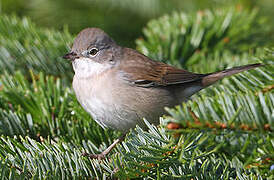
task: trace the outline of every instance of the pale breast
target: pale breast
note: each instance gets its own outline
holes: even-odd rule
[[[137,114],[131,109],[129,104],[127,104],[126,100],[123,100],[123,94],[121,90],[121,87],[114,77],[115,76],[110,76],[106,73],[99,76],[95,76],[88,78],[79,78],[76,76],[74,76],[73,83],[73,88],[75,92],[77,98],[79,102],[82,106],[92,117],[98,124],[104,128],[111,128],[123,131],[127,130],[132,127],[136,125]],[[112,79],[108,77],[113,77]]]
[[[153,123],[159,123],[159,116],[165,114],[164,107],[170,107],[175,105],[175,100],[170,91],[164,88],[144,88],[131,85],[118,78],[115,73],[106,71],[98,76],[94,76],[87,78],[80,78],[75,76],[73,80],[73,87],[78,100],[82,106],[93,118],[100,126],[115,129],[122,131],[126,131],[135,127],[137,123],[144,128],[143,119],[144,118]]]

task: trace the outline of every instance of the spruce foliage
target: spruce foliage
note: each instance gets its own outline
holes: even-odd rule
[[[60,57],[68,51],[74,37],[66,31],[62,32],[38,28],[27,18],[22,19],[0,15],[0,84],[0,178],[5,179],[71,179],[88,178],[107,179],[112,178],[183,179],[270,179],[274,178],[272,167],[274,163],[274,142],[273,138],[274,122],[274,67],[273,28],[268,25],[268,20],[257,15],[257,10],[246,10],[240,7],[226,9],[206,10],[188,14],[178,12],[150,21],[144,29],[144,38],[136,40],[138,50],[152,58],[197,72],[204,73],[244,64],[259,62],[264,63],[264,67],[249,71],[226,79],[192,97],[190,101],[171,109],[167,109],[168,115],[160,118],[161,125],[155,126],[144,120],[148,127],[148,132],[137,127],[129,133],[124,141],[103,161],[92,160],[82,156],[82,152],[98,153],[107,147],[121,133],[100,128],[79,105],[71,88],[72,70],[70,64]]]

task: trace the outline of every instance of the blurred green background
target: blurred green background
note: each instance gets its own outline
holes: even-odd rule
[[[241,4],[247,8],[252,8],[256,7],[260,9],[259,14],[270,17],[274,17],[274,13],[273,9],[274,5],[274,0],[190,0],[121,0],[0,0],[0,14],[14,14],[21,17],[27,16],[39,26],[53,28],[61,31],[66,25],[71,33],[76,34],[82,29],[86,27],[97,27],[101,28],[109,34],[120,44],[124,46],[135,47],[135,42],[133,41],[142,35],[142,29],[149,20],[153,18],[156,18],[173,11],[182,11],[189,12],[207,8],[212,9],[218,7],[222,7]]]

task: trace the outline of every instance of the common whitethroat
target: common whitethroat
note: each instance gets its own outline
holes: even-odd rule
[[[151,59],[135,50],[119,46],[103,30],[96,28],[86,28],[79,33],[74,41],[71,51],[63,58],[71,60],[75,74],[73,80],[73,88],[79,102],[98,124],[104,128],[112,128],[126,133],[130,128],[134,128],[137,124],[144,128],[143,118],[147,119],[150,123],[159,124],[159,117],[165,114],[164,107],[172,107],[188,100],[191,95],[213,84],[224,77],[261,66],[261,64],[254,64],[236,67],[221,71],[205,74],[192,73]],[[90,157],[103,158],[123,137],[114,142],[111,146],[102,153],[98,155],[90,155]]]

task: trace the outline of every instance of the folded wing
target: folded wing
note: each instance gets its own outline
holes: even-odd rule
[[[206,75],[200,74],[192,73],[185,70],[176,68],[166,64],[156,61],[154,61],[132,49],[125,48],[124,51],[123,60],[121,61],[120,68],[124,78],[128,81],[138,86],[146,87],[161,86],[166,86],[170,85],[179,84],[200,80]]]

